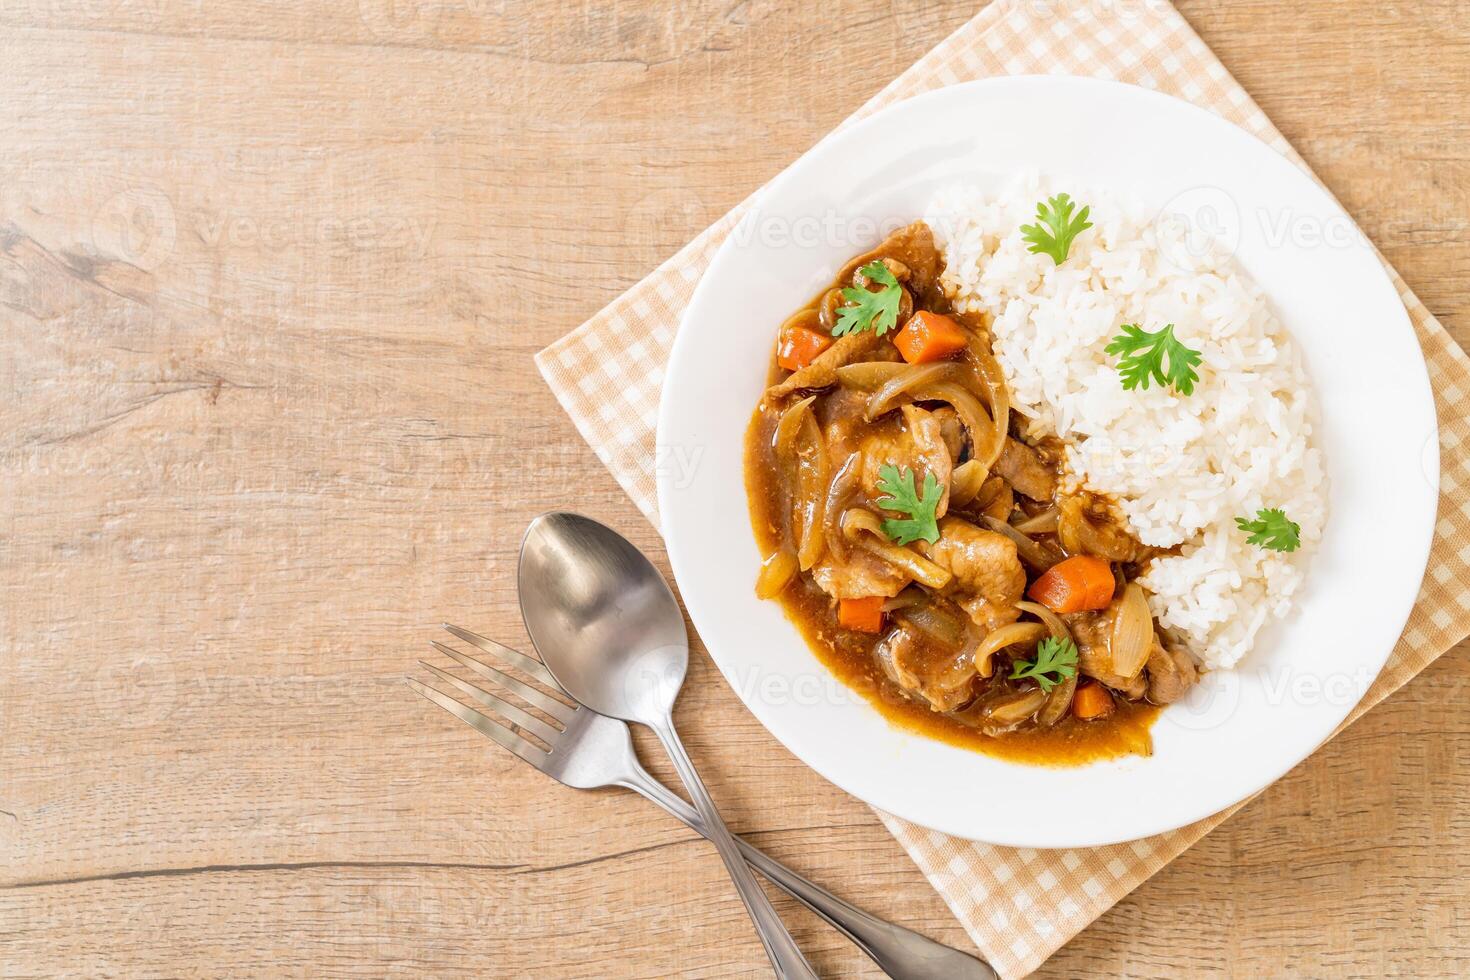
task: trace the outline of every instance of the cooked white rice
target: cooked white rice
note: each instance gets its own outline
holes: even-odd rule
[[[1118,500],[1135,535],[1146,544],[1181,547],[1181,555],[1156,559],[1142,579],[1160,624],[1175,631],[1209,668],[1231,668],[1249,651],[1259,630],[1272,618],[1286,616],[1325,519],[1324,480],[1319,450],[1312,447],[1313,396],[1291,339],[1262,294],[1218,244],[1187,240],[1185,227],[1097,190],[1025,176],[997,195],[957,186],[937,194],[926,217],[946,255],[945,283],[960,310],[992,314],[996,354],[1011,386],[1013,403],[1036,435],[1055,434],[1067,442],[1071,479]],[[1154,331],[1172,322],[1177,338],[1203,353],[1199,382],[1188,398],[1163,387],[1125,391],[1106,345],[1126,322]],[[1036,203],[1062,190],[1090,208],[1093,227],[1078,236],[1064,265],[1029,251],[1019,227],[1035,220]],[[1281,508],[1301,526],[1302,549],[1287,555],[1248,544],[1234,518],[1253,517],[1261,507]]]

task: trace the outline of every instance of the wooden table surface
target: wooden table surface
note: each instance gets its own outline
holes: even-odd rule
[[[442,619],[523,644],[511,582],[518,535],[533,513],[559,505],[610,521],[663,563],[659,541],[561,413],[530,360],[791,160],[977,9],[969,2],[638,0],[557,5],[487,0],[234,1],[33,0],[0,5],[0,379],[0,975],[478,974],[499,977],[762,976],[764,957],[711,849],[630,794],[581,795],[551,783],[412,696],[402,683]],[[1465,975],[1470,969],[1470,655],[1463,644],[1103,917],[1044,967],[1046,975]],[[1457,338],[1470,340],[1470,8],[1461,0],[1419,3],[1205,0],[1182,10]],[[735,828],[841,895],[950,943],[967,942],[943,904],[867,808],[814,776],[765,734],[697,650],[679,714],[694,755]],[[875,976],[873,966],[808,914],[782,906],[824,976]]]

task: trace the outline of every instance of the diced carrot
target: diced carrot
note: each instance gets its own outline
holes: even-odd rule
[[[870,633],[878,633],[882,630],[884,597],[878,596],[839,600],[838,624],[845,628]]]
[[[796,371],[805,367],[833,343],[833,337],[802,325],[789,325],[781,331],[777,349],[777,359],[780,366],[790,371]]]
[[[1057,613],[1071,613],[1105,608],[1111,600],[1116,585],[1109,563],[1101,558],[1078,554],[1055,565],[1033,583],[1026,595]]]
[[[962,328],[950,317],[927,311],[921,311],[914,314],[894,337],[893,342],[905,360],[911,364],[927,363],[939,360],[965,348],[968,343],[968,337]]]
[[[1077,687],[1074,693],[1071,708],[1074,715],[1081,720],[1092,720],[1108,717],[1114,711],[1114,702],[1112,696],[1103,685],[1095,681],[1087,681]]]

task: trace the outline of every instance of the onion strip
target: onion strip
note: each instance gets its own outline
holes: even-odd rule
[[[1036,616],[1045,624],[1053,637],[1069,640],[1073,639],[1069,629],[1063,621],[1050,609],[1040,604],[1028,601],[1018,601],[1013,605],[1018,609]]]
[[[870,511],[862,508],[852,508],[845,513],[841,521],[843,531],[848,540],[891,565],[903,571],[916,581],[932,589],[941,589],[947,586],[953,577],[949,571],[908,549],[893,544],[882,529],[880,519]]]
[[[974,652],[974,659],[977,670],[983,677],[989,677],[991,673],[991,662],[994,655],[1004,648],[1011,646],[1034,646],[1049,633],[1047,626],[1041,623],[1017,622],[1000,627],[986,635]]]
[[[870,422],[896,407],[896,400],[909,392],[939,383],[953,374],[955,366],[952,362],[938,362],[917,366],[908,366],[887,381],[870,396],[864,414]]]
[[[1049,727],[1064,717],[1071,705],[1078,683],[1077,673],[1075,668],[1072,675],[1067,677],[1047,694],[1047,699],[1036,716],[1037,724],[1043,727]]]
[[[1047,695],[1038,688],[1034,688],[1019,696],[991,707],[986,720],[1003,725],[1016,725],[1028,719],[1040,709],[1047,699]]]
[[[759,599],[773,599],[782,592],[798,572],[798,564],[796,555],[789,547],[783,546],[763,561],[756,585],[756,593]]]
[[[1040,513],[1023,521],[1017,522],[1014,526],[1016,530],[1028,535],[1035,534],[1055,533],[1058,525],[1058,511],[1054,506]]]
[[[986,403],[991,421],[990,439],[986,454],[982,455],[977,451],[977,456],[988,468],[993,466],[1003,449],[1009,425],[1010,402],[1008,386],[1003,372],[993,354],[985,349],[979,335],[972,333],[966,353],[967,361],[975,370],[986,390],[987,396]]]
[[[802,420],[799,438],[803,444],[799,452],[798,481],[802,514],[800,540],[797,553],[800,567],[803,571],[811,568],[821,560],[826,551],[826,541],[822,531],[824,494],[828,486],[828,461],[820,430],[813,413],[809,409]]]
[[[861,453],[853,452],[840,468],[826,491],[822,520],[822,527],[827,549],[840,564],[848,560],[847,542],[841,531],[841,518],[858,487],[862,457]]]
[[[841,366],[837,370],[838,382],[847,387],[859,391],[874,392],[908,368],[907,364],[891,361],[862,361]]]
[[[1008,538],[1016,544],[1019,557],[1036,571],[1046,572],[1055,562],[1038,543],[1005,522],[983,513],[980,518],[987,528]]]
[[[1114,673],[1130,680],[1137,676],[1147,661],[1154,642],[1153,619],[1142,587],[1136,583],[1128,583],[1119,602],[1111,633],[1109,646]]]
[[[980,491],[988,476],[988,470],[977,460],[971,459],[954,468],[951,475],[949,504],[951,508],[962,508],[971,502]]]

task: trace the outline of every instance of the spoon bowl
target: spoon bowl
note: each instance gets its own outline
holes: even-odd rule
[[[552,512],[533,519],[522,540],[517,581],[522,614],[530,639],[559,683],[577,700],[605,715],[653,726],[666,719],[682,687],[688,664],[688,638],[680,606],[657,568],[623,536],[595,520],[567,512]]]

